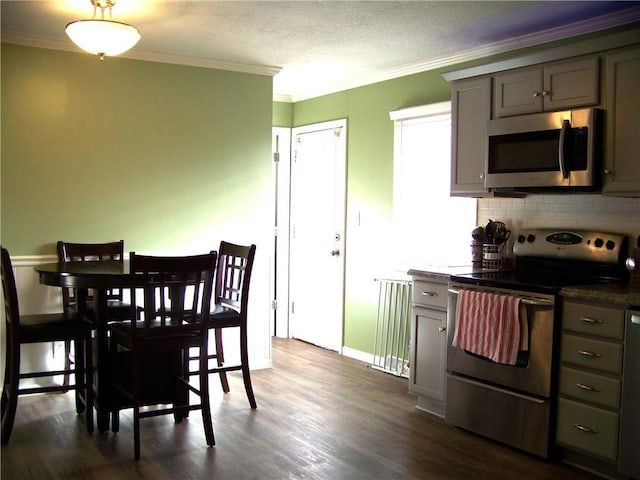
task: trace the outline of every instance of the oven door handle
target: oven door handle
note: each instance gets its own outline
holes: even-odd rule
[[[529,297],[517,296],[520,298],[521,302],[527,305],[540,306],[553,306],[554,304],[553,300],[548,300],[543,298],[533,297]],[[456,295],[460,293],[459,289],[448,288],[448,292]]]

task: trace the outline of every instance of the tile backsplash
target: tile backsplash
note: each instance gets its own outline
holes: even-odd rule
[[[587,229],[627,234],[634,243],[640,233],[640,198],[629,198],[607,197],[595,194],[578,194],[574,195],[532,195],[522,198],[491,198],[478,200],[478,225],[485,225],[488,219],[504,221],[515,235],[520,228],[548,228]]]

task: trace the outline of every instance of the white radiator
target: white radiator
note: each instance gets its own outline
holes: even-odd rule
[[[372,367],[398,376],[409,377],[410,326],[412,297],[412,284],[411,280],[376,279],[380,284],[377,319],[374,344],[374,353]]]

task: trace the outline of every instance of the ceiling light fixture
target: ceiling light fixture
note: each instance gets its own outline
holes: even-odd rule
[[[109,9],[109,17],[111,17],[111,9],[116,4],[115,0],[89,0],[94,8],[93,19],[79,20],[69,23],[65,30],[70,39],[78,46],[87,52],[98,55],[101,61],[106,56],[113,56],[121,54],[133,47],[140,40],[140,34],[136,28],[128,24],[104,19],[105,9]],[[101,11],[101,19],[95,19],[98,7]]]

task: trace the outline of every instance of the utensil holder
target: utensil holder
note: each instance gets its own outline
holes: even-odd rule
[[[482,267],[492,269],[498,269],[502,268],[502,254],[503,244],[483,244]]]
[[[481,264],[482,260],[483,252],[483,245],[479,243],[477,244],[476,245],[475,243],[470,245],[471,251],[471,256],[472,264],[477,265]]]

